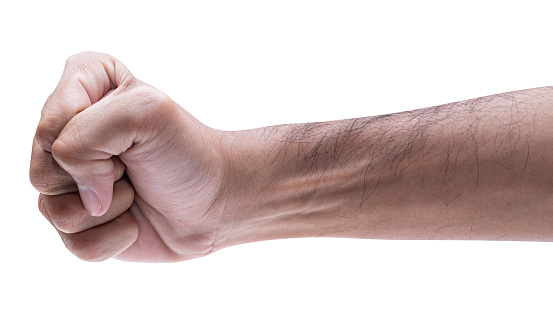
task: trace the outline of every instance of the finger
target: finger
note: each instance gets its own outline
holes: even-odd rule
[[[106,212],[111,203],[113,187],[114,166],[110,158],[114,155],[119,155],[126,151],[132,146],[140,146],[154,138],[161,144],[163,139],[169,139],[167,135],[160,135],[163,128],[177,124],[169,119],[178,113],[173,102],[166,96],[152,87],[143,86],[113,97],[107,97],[71,119],[52,146],[52,153],[54,158],[73,178],[77,184],[81,198],[86,209],[92,216],[99,216]]]
[[[138,239],[139,229],[137,222],[130,213],[126,212],[111,221],[99,226],[97,226],[81,232],[71,234],[60,232],[59,233],[64,243],[69,250],[80,259],[87,261],[102,261],[117,255],[128,248]]]
[[[111,90],[124,86],[127,87],[133,84],[136,80],[125,66],[115,58],[105,54],[92,52],[86,52],[71,56],[66,63],[64,71],[57,87],[49,97],[41,113],[41,117],[35,135],[37,142],[44,151],[51,151],[51,146],[68,121],[80,112],[97,102]]]
[[[30,180],[35,189],[44,194],[51,195],[56,195],[78,191],[77,185],[69,173],[66,172],[53,158],[51,153],[43,150],[38,144],[36,140],[33,140],[30,169],[29,174]],[[114,180],[117,181],[123,176],[125,169],[125,164],[117,157],[115,156],[111,158],[114,164]]]
[[[112,202],[110,207],[106,213],[100,217],[91,217],[84,208],[78,192],[54,196],[42,195],[39,201],[39,208],[42,214],[60,231],[66,233],[74,233],[83,231],[88,229],[108,222],[114,219],[123,213],[132,205],[134,198],[134,190],[128,179],[124,178],[114,184],[114,193]]]
[[[31,183],[35,189],[42,193],[52,195],[77,191],[77,187],[72,177],[64,170],[60,166],[52,157],[51,153],[45,151],[37,144],[36,139],[34,139],[32,149],[29,175]]]
[[[124,176],[125,171],[126,167],[123,161],[117,156],[112,156],[111,159],[114,165],[114,181],[118,181],[122,179]]]

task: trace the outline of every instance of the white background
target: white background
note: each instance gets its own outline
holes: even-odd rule
[[[86,50],[105,52],[118,58],[139,78],[160,89],[206,124],[220,129],[235,130],[285,123],[330,120],[408,110],[503,92],[553,84],[553,20],[548,2],[510,1],[446,1],[153,1],[5,1],[0,4],[0,163],[2,167],[0,185],[0,310],[73,310],[221,310],[544,310],[553,308],[551,292],[553,280],[553,243],[438,241],[382,241],[343,239],[302,239],[262,242],[225,249],[205,258],[174,264],[134,264],[111,260],[101,263],[85,263],[71,255],[37,208],[37,195],[28,180],[31,143],[42,105],[59,80],[67,56]]]

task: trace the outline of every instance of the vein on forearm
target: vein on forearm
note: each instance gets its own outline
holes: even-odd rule
[[[530,155],[530,144],[527,137],[523,135],[522,127],[531,124],[525,92],[519,92],[517,97],[510,93],[489,96],[433,107],[398,113],[378,116],[326,122],[299,124],[271,128],[264,134],[280,140],[278,155],[284,157],[290,165],[294,165],[297,173],[305,175],[320,176],[330,170],[335,170],[350,166],[360,166],[359,174],[363,174],[362,182],[364,187],[361,197],[361,205],[374,193],[380,183],[400,179],[407,168],[418,173],[414,174],[423,182],[438,180],[442,186],[461,168],[465,170],[470,167],[474,190],[479,187],[482,171],[481,164],[492,162],[509,169],[521,169],[522,175],[526,169]]]
[[[241,195],[252,201],[239,209],[245,213],[241,219],[257,230],[256,240],[272,238],[314,236],[332,236],[407,239],[463,238],[476,239],[538,239],[551,231],[550,195],[553,185],[551,169],[553,162],[549,148],[553,143],[553,110],[550,103],[553,96],[553,88],[540,88],[477,98],[429,108],[378,116],[326,122],[274,126],[230,135],[234,149],[248,152],[233,152],[236,170],[242,183],[235,186]]]

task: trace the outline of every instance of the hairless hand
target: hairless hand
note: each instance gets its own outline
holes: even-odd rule
[[[134,77],[122,63],[110,56],[97,53],[82,53],[68,59],[61,81],[47,100],[34,139],[30,174],[33,185],[40,191],[40,210],[57,229],[68,249],[80,258],[87,260],[101,260],[114,256],[119,259],[137,261],[176,261],[205,255],[213,250],[224,200],[221,196],[225,174],[219,143],[220,134],[200,123],[160,91]]]

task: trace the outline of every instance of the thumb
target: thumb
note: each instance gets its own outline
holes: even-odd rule
[[[52,146],[52,155],[59,165],[71,175],[77,184],[83,205],[92,216],[102,216],[108,209],[112,200],[115,170],[111,157],[119,155],[125,152],[135,144],[144,144],[152,134],[152,130],[156,130],[155,115],[165,103],[173,103],[165,97],[159,96],[163,94],[152,87],[144,86],[125,91],[116,90],[80,113],[68,122]]]

